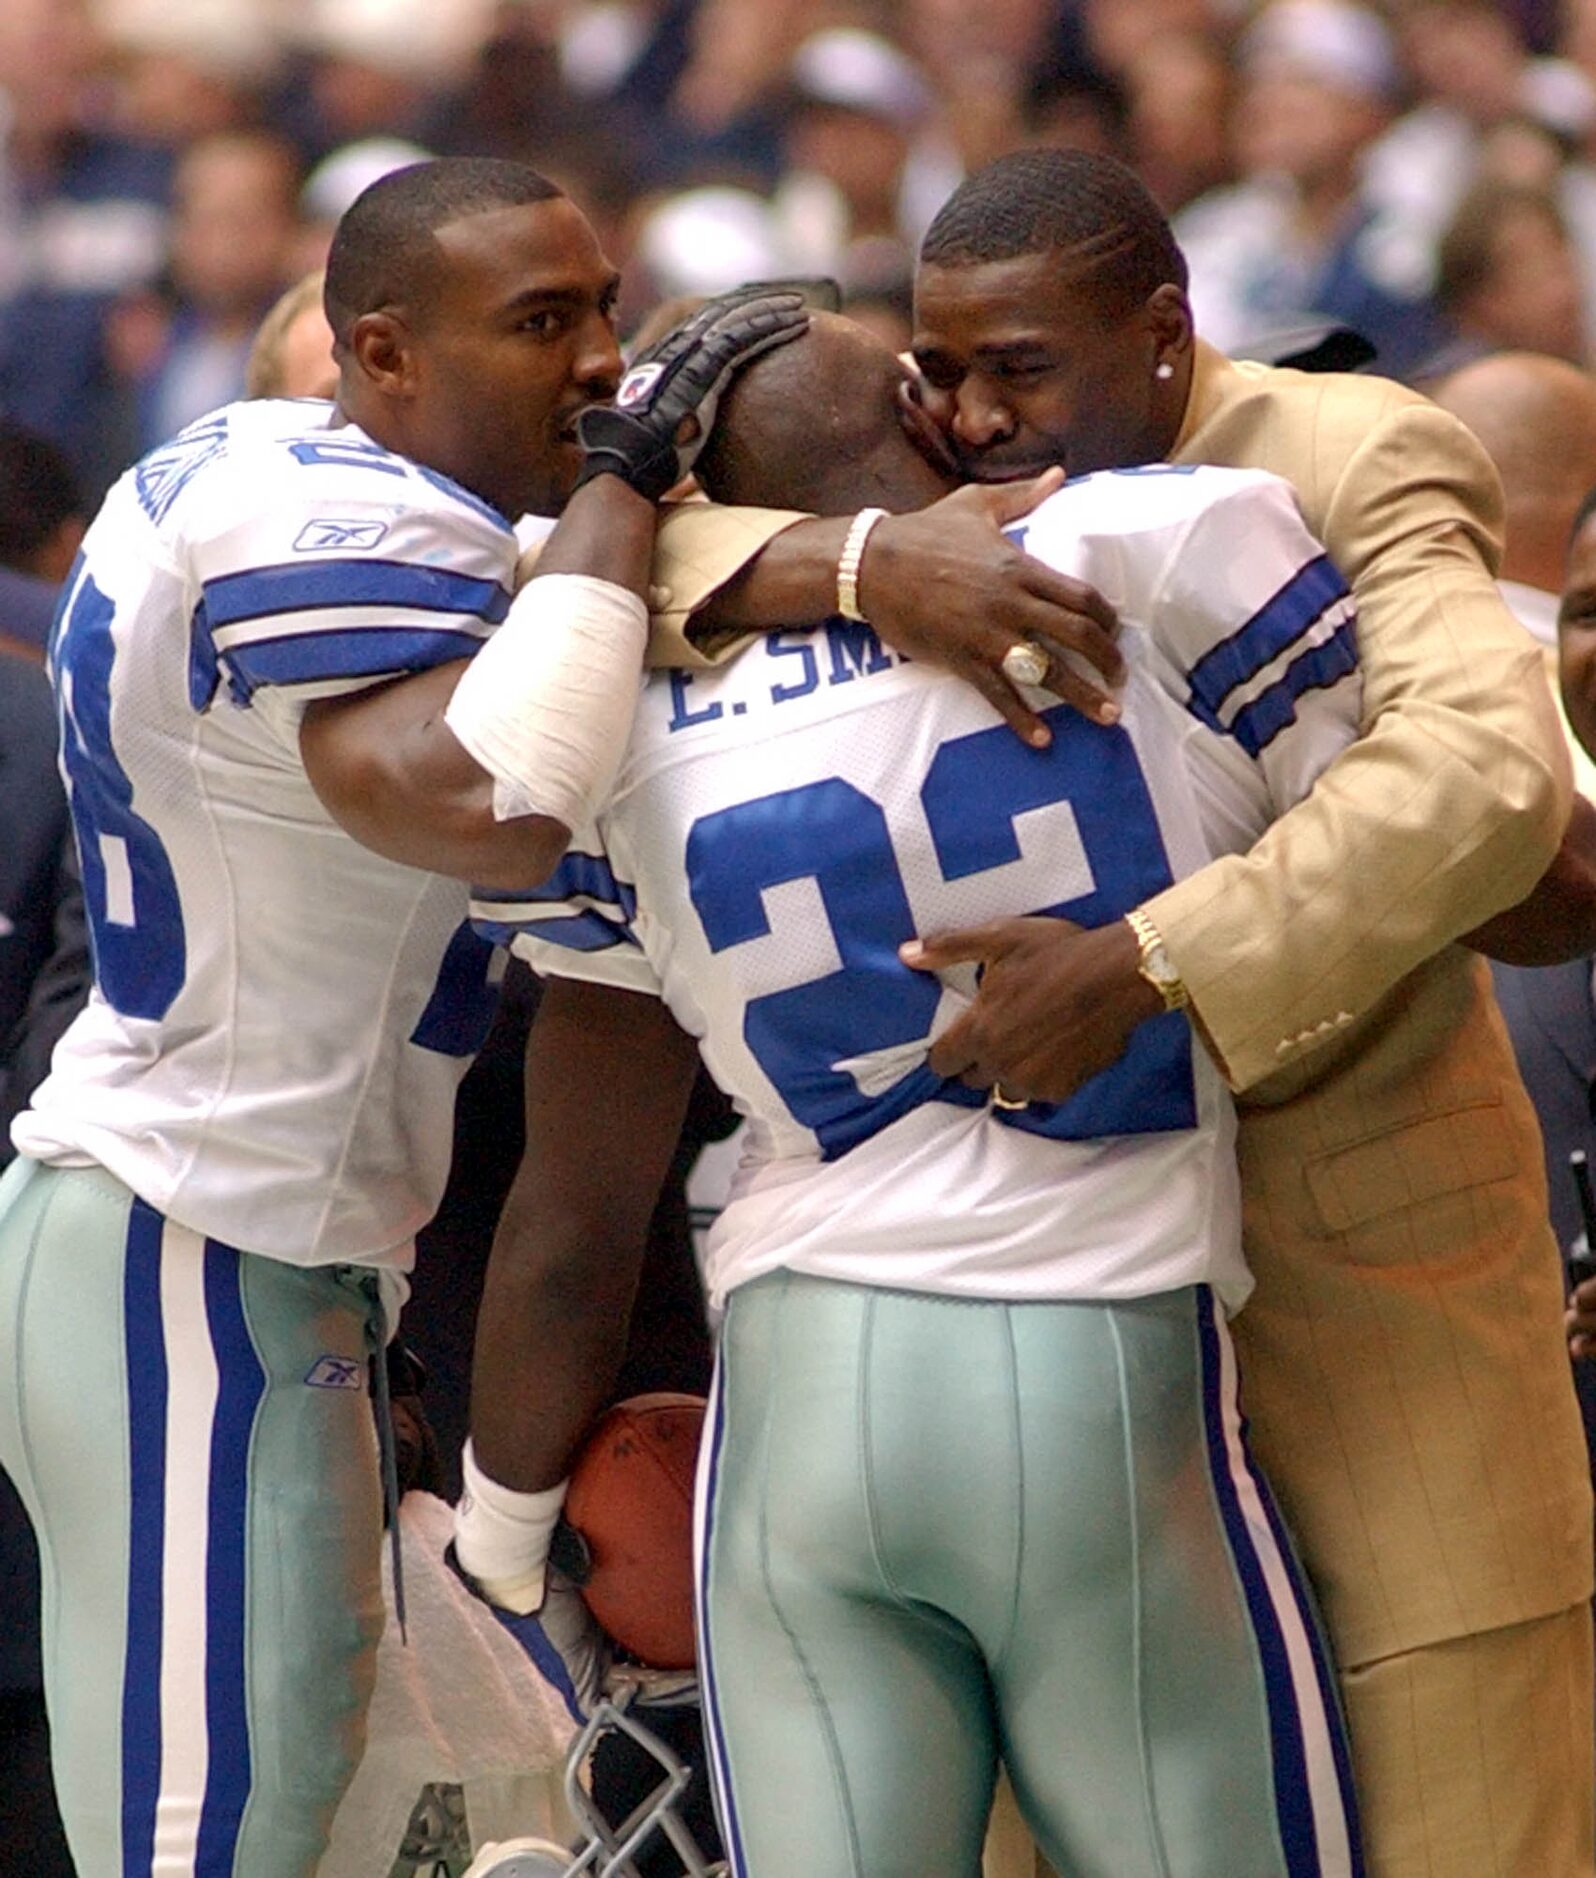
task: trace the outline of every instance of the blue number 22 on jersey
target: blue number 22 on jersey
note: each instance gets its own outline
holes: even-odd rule
[[[830,778],[703,815],[690,830],[686,853],[689,889],[710,949],[718,953],[771,932],[763,894],[787,881],[814,880],[835,940],[841,969],[805,983],[751,998],[743,1032],[750,1049],[798,1121],[814,1131],[826,1159],[836,1158],[928,1099],[979,1107],[983,1095],[935,1076],[924,1061],[872,1096],[846,1065],[927,1039],[942,990],[935,978],[901,965],[896,947],[916,935],[897,853],[882,805],[844,779]],[[943,880],[960,880],[1020,859],[1016,816],[1066,802],[1073,812],[1094,882],[1086,894],[1032,910],[1090,926],[1106,924],[1170,883],[1169,865],[1152,803],[1132,742],[1123,729],[1095,726],[1061,706],[1046,713],[1055,737],[1047,752],[1029,751],[1002,725],[944,743],[929,767],[919,794]],[[1061,1105],[994,1112],[1003,1124],[1062,1140],[1190,1128],[1196,1121],[1190,1030],[1183,1016],[1168,1013],[1141,1026],[1123,1057]]]

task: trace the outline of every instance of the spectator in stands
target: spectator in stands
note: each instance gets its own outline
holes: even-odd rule
[[[1540,124],[1558,135],[1577,138],[1589,127],[1596,104],[1596,89],[1566,61],[1531,57],[1522,30],[1523,11],[1488,0],[1398,0],[1391,17],[1416,95],[1415,102],[1370,151],[1365,173],[1370,196],[1407,231],[1422,251],[1431,252],[1478,173],[1483,143],[1494,129],[1517,118]]]
[[[1229,118],[1232,85],[1230,69],[1219,45],[1205,36],[1193,33],[1159,36],[1133,57],[1124,75],[1127,103],[1128,158],[1166,213],[1172,215],[1230,179]]]
[[[1586,354],[1586,316],[1576,255],[1556,199],[1542,191],[1486,178],[1469,191],[1441,242],[1437,261],[1436,304],[1456,336],[1452,351],[1442,357],[1450,368],[1470,357],[1505,349],[1542,353],[1579,364]]]
[[[1064,142],[1058,133],[1062,121],[1072,114],[1087,138],[1101,132],[1101,121],[1093,128],[1094,105],[1086,93],[1105,90],[1107,82],[1080,42],[1081,26],[1075,13],[1048,0],[991,0],[977,7],[960,0],[906,0],[900,29],[902,41],[931,79],[938,97],[943,132],[958,160],[936,194],[928,194],[921,228],[965,171],[1005,151],[1033,141]],[[1130,11],[1129,0],[1114,0],[1115,6]]]
[[[83,0],[8,0],[0,10],[0,89],[6,109],[0,119],[0,411],[51,438],[65,450],[92,501],[122,466],[110,435],[114,392],[103,349],[101,320],[115,297],[153,281],[162,262],[171,152],[124,137],[107,124],[107,89],[96,83],[104,54]]]
[[[337,384],[337,369],[332,356],[333,336],[323,308],[324,273],[318,269],[301,277],[283,293],[264,318],[252,344],[244,375],[244,395],[251,398],[278,397],[333,397]]]
[[[149,296],[121,308],[112,327],[113,347],[133,400],[132,436],[126,453],[130,461],[200,416],[242,395],[246,365],[260,319],[297,267],[299,166],[293,147],[273,132],[229,132],[200,140],[184,153],[176,173],[169,257],[169,299],[165,305]]]
[[[281,13],[274,0],[189,0],[177,7],[170,0],[95,0],[95,16],[114,54],[114,118],[122,133],[178,151],[199,139],[261,121],[264,94],[282,60]]]
[[[1425,301],[1422,262],[1389,240],[1389,229],[1361,188],[1360,160],[1388,122],[1399,74],[1389,34],[1378,14],[1349,0],[1272,0],[1245,34],[1239,48],[1240,74],[1233,130],[1241,182],[1198,199],[1178,215],[1174,225],[1191,270],[1191,302],[1200,328],[1221,350],[1233,350],[1267,332],[1320,314],[1362,331],[1376,346],[1382,372],[1399,377],[1435,348],[1438,336]]]
[[[778,215],[796,262],[807,271],[832,273],[846,286],[867,286],[905,278],[912,273],[914,251],[936,201],[916,202],[916,144],[933,117],[934,97],[925,76],[905,54],[878,35],[853,28],[834,28],[810,35],[798,49],[787,74],[793,97],[782,140],[786,175],[777,193]],[[934,185],[941,194],[948,174],[943,166]]]
[[[76,479],[62,451],[24,426],[0,420],[0,649],[41,660],[60,582],[65,578],[86,526],[85,504]]]

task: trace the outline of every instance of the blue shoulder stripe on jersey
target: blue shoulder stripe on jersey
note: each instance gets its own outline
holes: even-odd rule
[[[1191,669],[1189,679],[1194,699],[1210,713],[1217,713],[1230,693],[1253,678],[1313,626],[1330,606],[1347,595],[1347,586],[1327,556],[1321,555],[1298,570],[1241,628],[1205,653]]]
[[[437,628],[372,628],[304,633],[236,646],[222,654],[235,700],[246,705],[260,686],[287,685],[345,678],[376,678],[425,670],[453,660],[469,657],[481,647],[481,637],[467,631]]]
[[[254,619],[330,608],[403,607],[422,611],[472,615],[494,625],[505,619],[512,596],[499,582],[414,563],[344,558],[266,566],[214,578],[203,585],[203,604],[212,631]]]
[[[636,886],[617,878],[604,855],[574,851],[567,853],[546,880],[537,887],[509,890],[472,889],[473,902],[490,905],[521,904],[552,904],[583,898],[608,906],[617,906],[628,923],[636,915]]]
[[[491,942],[509,947],[517,937],[530,937],[566,950],[587,953],[607,950],[622,944],[638,946],[635,936],[621,924],[593,911],[583,911],[564,918],[545,920],[504,922],[474,917],[476,931]]]
[[[183,490],[196,474],[227,451],[229,436],[226,408],[195,421],[173,438],[147,453],[133,469],[134,488],[140,505],[155,524],[159,525]]]
[[[1229,728],[1231,734],[1251,758],[1257,759],[1274,737],[1296,720],[1296,703],[1306,692],[1331,686],[1355,670],[1357,664],[1354,622],[1348,620],[1328,639],[1295,659],[1275,682],[1237,714]]]

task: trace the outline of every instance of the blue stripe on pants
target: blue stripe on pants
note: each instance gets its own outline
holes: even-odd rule
[[[1272,1772],[1281,1842],[1290,1878],[1318,1878],[1329,1869],[1343,1869],[1338,1858],[1332,1868],[1322,1862],[1299,1693],[1280,1617],[1236,1482],[1226,1427],[1218,1305],[1205,1286],[1198,1293],[1197,1318],[1203,1377],[1203,1417],[1211,1480],[1229,1546],[1251,1619],[1263,1671],[1272,1751]],[[1345,1774],[1346,1756],[1334,1697],[1328,1688],[1311,1610],[1292,1564],[1290,1547],[1245,1449],[1244,1434],[1242,1460],[1266,1514],[1304,1630],[1312,1646],[1312,1662],[1333,1747],[1354,1874],[1362,1868]]]
[[[701,1490],[702,1517],[696,1541],[698,1559],[697,1580],[697,1627],[700,1682],[712,1797],[733,1878],[747,1878],[748,1869],[732,1792],[724,1738],[719,1721],[716,1679],[708,1617],[709,1565],[716,1496],[725,1430],[724,1351],[717,1362],[709,1400],[703,1452],[699,1463],[705,1477]]]
[[[124,1867],[130,1871],[147,1870],[152,1862],[162,1755],[160,1699],[162,1627],[167,1369],[160,1294],[162,1216],[136,1198],[129,1214],[124,1265],[124,1297],[129,1425],[130,1529],[126,1649],[122,1706],[122,1842]]]
[[[207,1782],[197,1836],[195,1878],[231,1878],[238,1832],[251,1784],[252,1769],[246,1706],[246,1563],[249,1451],[255,1417],[267,1384],[248,1329],[241,1294],[240,1255],[231,1248],[207,1240],[204,1251],[205,1309],[219,1375],[210,1457],[206,1575],[206,1713],[208,1740]]]
[[[1296,1554],[1266,1477],[1255,1473],[1255,1486],[1297,1599],[1306,1616],[1308,1638],[1330,1728],[1330,1741],[1351,1847],[1353,1878],[1364,1878],[1365,1866],[1353,1781],[1349,1744],[1342,1715],[1339,1690],[1319,1623],[1312,1619],[1313,1599],[1303,1581]],[[1243,1417],[1243,1440],[1246,1425]]]

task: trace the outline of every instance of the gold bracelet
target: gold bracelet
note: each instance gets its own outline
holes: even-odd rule
[[[866,617],[859,607],[858,580],[863,555],[870,533],[888,511],[878,507],[862,509],[854,518],[847,533],[837,566],[836,583],[837,612],[846,619],[865,623]]]
[[[1124,916],[1136,939],[1139,951],[1138,974],[1159,993],[1166,1010],[1183,1010],[1190,1004],[1189,993],[1169,955],[1162,935],[1149,915],[1140,908],[1134,908]]]

